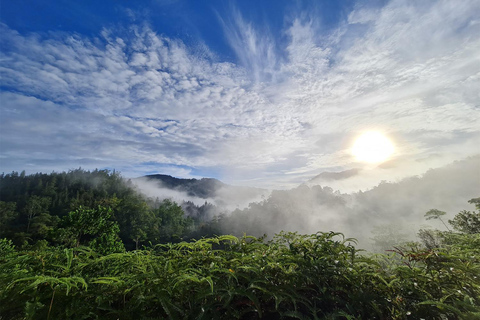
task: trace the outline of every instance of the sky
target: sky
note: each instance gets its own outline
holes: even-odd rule
[[[339,172],[328,184],[344,192],[370,188],[382,181],[396,181],[480,153],[480,0],[439,1],[348,1],[219,1],[156,0],[136,1],[106,0],[100,1],[19,0],[0,2],[0,172],[23,171],[30,173],[83,169],[115,169],[127,178],[158,173],[184,178],[214,177],[230,184],[282,189],[295,186],[325,172]],[[356,137],[370,130],[382,131],[392,142],[396,150],[387,162],[373,165],[357,161],[350,152]]]

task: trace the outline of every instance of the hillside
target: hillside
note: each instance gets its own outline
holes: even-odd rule
[[[184,179],[162,174],[154,174],[131,180],[141,192],[150,197],[157,198],[170,198],[178,202],[187,201],[191,201],[199,205],[205,203],[206,201],[219,207],[223,210],[230,211],[239,207],[246,207],[249,203],[260,201],[268,195],[268,190],[259,188],[242,186],[233,186],[212,178],[192,179]]]
[[[147,175],[143,177],[150,181],[155,180],[161,183],[161,187],[179,191],[186,192],[188,196],[203,198],[201,199],[206,199],[215,197],[217,191],[224,187],[231,187],[216,179],[211,178],[193,179],[185,179],[173,177],[168,175],[158,174],[151,175]]]

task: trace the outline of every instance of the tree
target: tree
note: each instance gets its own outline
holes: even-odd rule
[[[189,218],[185,218],[184,213],[181,207],[176,203],[168,199],[165,199],[158,208],[154,210],[155,215],[158,220],[160,224],[159,233],[159,238],[163,241],[171,241],[175,239],[179,240],[178,239],[186,233],[193,223],[193,219]]]
[[[456,230],[463,233],[472,234],[480,233],[480,198],[475,198],[468,201],[470,203],[474,204],[479,211],[478,212],[472,211],[474,212],[464,210],[457,214],[453,219],[448,221],[452,226]]]
[[[440,220],[447,229],[447,230],[451,230],[449,228],[441,218],[441,216],[446,215],[446,212],[435,209],[431,209],[423,216],[425,216],[427,220]]]
[[[117,222],[111,220],[112,212],[110,208],[99,206],[95,209],[91,209],[86,207],[82,207],[70,212],[63,218],[62,223],[64,227],[59,231],[61,240],[68,246],[77,247],[81,245],[87,245],[99,252],[105,254],[124,251],[124,246],[118,235],[120,229]]]
[[[476,198],[474,198],[469,200],[468,202],[475,205],[475,206],[477,210],[480,210],[480,197]]]
[[[37,196],[34,195],[29,198],[28,199],[24,208],[24,211],[27,217],[27,227],[26,232],[29,233],[30,231],[30,226],[32,221],[35,216],[39,214],[48,212],[48,207],[50,206],[50,202],[51,202],[50,198]]]
[[[454,230],[461,233],[449,232],[444,232],[437,230],[427,230],[421,229],[418,234],[419,237],[424,245],[429,249],[438,248],[446,244],[457,245],[464,242],[467,243],[474,243],[480,233],[480,198],[475,198],[468,201],[470,203],[474,204],[479,211],[479,212],[472,212],[464,210],[458,213],[452,220],[448,220],[448,223],[452,226]],[[425,215],[428,220],[433,219],[438,219],[442,221],[440,217],[446,214],[445,212],[435,209],[431,209]]]
[[[151,236],[153,229],[158,228],[158,224],[153,214],[144,200],[135,194],[129,194],[121,199],[114,207],[114,215],[121,229],[120,236],[124,242],[127,249],[134,249],[138,250],[141,242],[147,239]]]
[[[141,210],[131,217],[130,225],[128,228],[130,239],[135,242],[135,250],[138,250],[141,242],[147,240],[152,233],[153,233],[153,229],[158,228],[158,222],[155,218],[153,214],[150,210]]]
[[[40,240],[47,238],[50,233],[55,230],[60,220],[59,216],[53,216],[47,213],[42,213],[37,215],[32,219],[30,227],[30,233],[32,237]]]
[[[16,203],[14,202],[8,202],[0,201],[0,237],[3,237],[6,232],[9,231],[9,227],[11,222],[15,219],[18,213],[16,211]]]
[[[425,247],[430,250],[433,249],[438,248],[441,246],[442,242],[441,231],[437,230],[424,229],[420,229],[416,236],[418,236]]]

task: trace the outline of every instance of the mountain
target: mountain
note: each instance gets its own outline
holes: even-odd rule
[[[154,174],[137,178],[134,182],[143,193],[151,197],[168,198],[172,198],[177,201],[193,201],[198,204],[203,203],[201,200],[205,200],[218,206],[225,209],[232,210],[239,207],[246,207],[250,202],[260,201],[268,196],[269,191],[265,189],[250,187],[229,185],[213,178],[191,179],[183,179],[161,174]]]
[[[173,177],[168,175],[158,174],[154,174],[152,175],[147,175],[143,177],[151,181],[157,181],[161,183],[161,187],[187,193],[187,196],[203,198],[201,199],[214,198],[216,195],[217,191],[221,189],[226,187],[235,188],[224,183],[216,179],[211,178],[193,179],[185,179]]]

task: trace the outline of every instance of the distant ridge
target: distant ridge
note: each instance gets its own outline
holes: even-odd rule
[[[314,183],[322,182],[324,181],[341,180],[349,178],[356,175],[360,172],[360,169],[356,168],[338,172],[323,172],[309,180],[309,182]]]
[[[161,182],[162,187],[179,191],[186,192],[190,196],[195,197],[199,197],[205,199],[209,198],[214,197],[217,191],[221,188],[230,186],[218,180],[213,178],[191,179],[186,179],[173,177],[169,175],[157,174],[147,175],[143,177],[152,180],[156,180]]]
[[[241,199],[246,198],[244,199],[254,198],[266,192],[266,190],[258,188],[242,186],[234,186],[226,184],[217,179],[212,178],[192,179],[185,179],[173,177],[169,175],[159,174],[153,174],[141,177],[153,181],[159,181],[162,187],[168,189],[185,192],[190,196],[205,199],[214,198],[220,195],[223,197]]]

